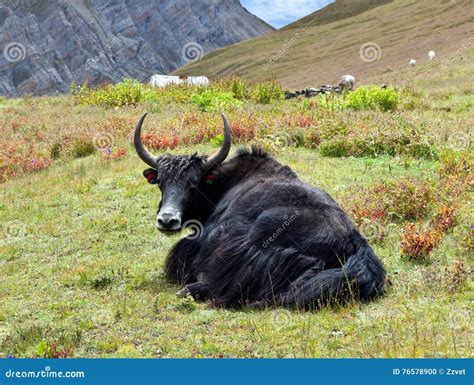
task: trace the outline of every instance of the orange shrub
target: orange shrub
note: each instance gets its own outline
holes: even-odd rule
[[[231,124],[231,130],[233,138],[234,138],[239,141],[244,141],[249,140],[254,138],[255,134],[255,129],[254,125],[245,123],[240,121],[236,121],[232,123]]]
[[[299,127],[303,128],[307,128],[313,125],[313,118],[301,114],[296,116],[296,125]]]
[[[415,224],[410,223],[405,226],[402,236],[401,249],[403,255],[415,260],[419,260],[427,258],[439,242],[440,240],[440,234],[436,230],[430,229],[417,228]]]
[[[121,159],[126,156],[127,152],[127,149],[123,148],[118,148],[118,149],[112,152],[101,152],[100,155],[102,159],[110,161],[111,160],[117,160]]]
[[[434,217],[431,222],[431,227],[436,230],[440,232],[446,232],[456,226],[457,222],[457,207],[454,205],[445,205],[439,209],[437,214]]]
[[[142,141],[144,145],[151,149],[157,150],[166,149],[172,149],[176,148],[180,144],[180,140],[178,136],[174,135],[170,135],[162,134],[154,135],[150,133],[146,133],[143,137]]]

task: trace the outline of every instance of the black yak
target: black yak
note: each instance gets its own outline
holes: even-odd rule
[[[141,129],[146,113],[139,121],[135,129],[134,144],[139,157],[151,167],[143,172],[146,179],[160,188],[162,197],[158,207],[156,227],[164,233],[175,233],[193,222],[196,226],[194,234],[182,239],[172,248],[165,262],[166,276],[170,281],[185,286],[178,294],[190,294],[196,299],[212,301],[216,306],[259,308],[277,306],[304,309],[312,309],[335,302],[340,303],[356,299],[365,301],[383,293],[385,277],[384,267],[368,243],[338,204],[326,192],[302,182],[294,172],[257,147],[238,150],[234,157],[225,162],[231,146],[231,131],[224,115],[224,139],[220,150],[212,156],[166,154],[156,157],[147,151],[141,141]]]

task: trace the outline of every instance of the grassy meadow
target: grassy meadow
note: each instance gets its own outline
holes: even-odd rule
[[[113,87],[94,90],[74,86],[70,96],[13,99],[0,99],[0,299],[0,356],[32,357],[472,357],[472,260],[474,245],[472,118],[473,86],[460,80],[472,77],[473,49],[457,57],[438,61],[406,74],[406,82],[383,94],[367,86],[351,94],[285,101],[278,85],[273,82],[249,84],[237,78],[223,79],[207,89],[175,87],[155,91],[131,82]],[[146,166],[136,156],[130,143],[134,125],[144,111],[151,113],[144,125],[143,142],[156,153],[213,153],[222,141],[220,111],[225,111],[232,126],[235,146],[257,143],[293,169],[305,181],[328,191],[350,214],[386,266],[388,273],[386,296],[368,304],[355,303],[308,313],[269,308],[265,311],[225,310],[174,295],[180,288],[167,283],[163,275],[163,262],[167,252],[182,234],[169,237],[159,234],[153,226],[160,193],[140,175]]]

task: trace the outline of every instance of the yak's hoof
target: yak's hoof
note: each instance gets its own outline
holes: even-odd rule
[[[186,297],[186,296],[191,293],[190,292],[187,287],[182,288],[184,289],[179,290],[176,294],[177,297],[182,298]]]

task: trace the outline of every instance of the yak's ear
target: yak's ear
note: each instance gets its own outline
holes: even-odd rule
[[[158,174],[157,170],[153,169],[154,168],[150,168],[145,170],[144,170],[143,174],[144,176],[150,184],[157,184],[158,182]]]

